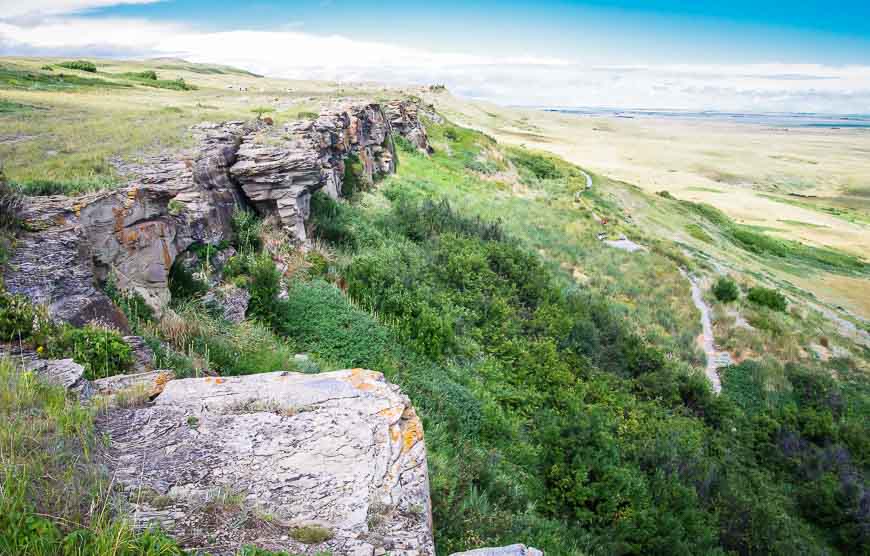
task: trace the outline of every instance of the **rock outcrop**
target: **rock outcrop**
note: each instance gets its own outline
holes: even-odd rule
[[[359,179],[367,181],[396,169],[392,133],[403,133],[420,148],[428,148],[424,130],[416,117],[417,111],[406,101],[391,104],[389,119],[379,104],[348,105],[324,111],[316,121],[291,123],[279,130],[261,121],[198,125],[194,131],[199,146],[190,155],[157,158],[123,169],[134,178],[127,187],[73,198],[60,196],[28,198],[20,213],[25,228],[4,274],[6,289],[48,306],[53,317],[79,325],[98,320],[124,331],[128,328],[125,318],[98,286],[112,276],[120,290],[135,292],[158,311],[169,301],[168,276],[174,260],[193,244],[217,244],[230,238],[232,215],[237,207],[251,207],[279,221],[292,241],[305,242],[310,195],[321,188],[334,197],[341,197],[347,159],[353,155],[359,162]]]
[[[321,189],[334,198],[342,196],[343,179],[347,170],[346,160],[352,155],[360,161],[359,175],[355,177],[371,184],[377,175],[392,173],[395,169],[395,149],[392,138],[393,128],[379,104],[349,105],[324,112],[314,121],[293,123],[278,131],[268,128],[245,137],[238,151],[237,161],[230,169],[231,175],[240,185],[246,196],[260,213],[275,215],[293,239],[306,241],[305,222],[309,215],[311,194]],[[405,131],[413,134],[416,141],[425,142],[425,133],[405,122],[397,132]]]
[[[410,556],[434,554],[425,449],[421,424],[407,398],[379,373],[358,369],[311,375],[281,372],[237,377],[174,380],[168,383],[152,405],[137,409],[113,409],[99,420],[98,428],[112,437],[104,462],[127,493],[139,527],[159,523],[186,546],[203,548],[214,554],[232,554],[244,543],[291,553],[325,552],[371,556],[385,553]]]

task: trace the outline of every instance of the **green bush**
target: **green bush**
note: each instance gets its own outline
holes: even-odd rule
[[[262,228],[262,222],[255,212],[245,209],[236,209],[232,216],[231,225],[233,232],[233,243],[240,253],[250,253],[258,251],[262,248],[262,243],[260,239],[260,235]]]
[[[46,342],[44,356],[55,358],[71,358],[84,367],[85,377],[89,380],[93,380],[126,373],[131,369],[134,362],[132,350],[119,333],[109,329],[90,325],[80,328],[64,325],[59,332],[57,336]]]
[[[0,341],[15,343],[19,341],[28,342],[33,335],[37,316],[36,311],[25,297],[20,295],[14,295],[0,289]]]
[[[60,67],[70,69],[83,71],[93,73],[97,72],[97,66],[92,62],[84,60],[77,60],[73,61],[64,62],[57,64]]]
[[[752,287],[747,294],[747,299],[752,302],[759,305],[764,306],[776,311],[785,312],[787,305],[787,300],[782,294],[775,290],[762,287]]]
[[[247,312],[247,316],[259,319],[268,325],[277,326],[282,316],[277,298],[280,290],[281,275],[268,252],[264,252],[259,255],[251,256],[248,266],[249,278],[247,288],[251,295]]]
[[[2,166],[0,166],[0,232],[12,230],[18,227],[19,221],[19,212],[21,208],[23,200],[20,190],[7,182],[3,172]]]
[[[522,149],[512,149],[509,154],[509,159],[523,171],[538,179],[557,179],[566,176],[551,156],[535,153]]]
[[[739,296],[739,289],[736,283],[728,277],[723,276],[718,279],[713,288],[713,293],[717,300],[724,303],[729,303],[737,300]]]
[[[187,269],[181,260],[176,260],[170,269],[168,280],[169,289],[173,303],[183,302],[199,296],[208,291],[208,285],[195,277],[191,271]]]

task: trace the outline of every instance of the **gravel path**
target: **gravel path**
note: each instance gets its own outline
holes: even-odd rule
[[[717,351],[714,340],[710,306],[704,300],[702,294],[701,281],[680,268],[680,272],[690,281],[693,301],[701,314],[702,334],[702,343],[707,361],[705,373],[712,385],[714,392],[718,394],[722,390],[718,369],[733,364],[730,355],[726,352]]]

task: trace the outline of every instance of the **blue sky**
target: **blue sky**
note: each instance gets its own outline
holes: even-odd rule
[[[219,0],[180,0],[148,4],[115,6],[98,11],[103,14],[188,22],[211,30],[242,28],[268,30],[289,26],[320,34],[340,34],[360,39],[407,43],[436,50],[458,50],[485,53],[495,49],[511,55],[533,52],[563,57],[590,56],[607,63],[646,62],[710,63],[784,62],[846,64],[870,63],[870,2],[802,0],[791,2],[765,0],[699,1],[650,1],[628,0],[579,2],[559,1],[515,1],[364,2],[349,0],[294,2]]]
[[[256,71],[292,77],[422,83],[442,81],[461,94],[512,104],[581,105],[665,108],[870,112],[870,2],[738,0],[728,2],[656,0],[539,1],[417,2],[326,0],[299,2],[208,0],[0,0],[0,54],[51,54],[127,56],[180,55],[196,61],[233,63]],[[224,47],[229,40],[237,41],[235,50]]]

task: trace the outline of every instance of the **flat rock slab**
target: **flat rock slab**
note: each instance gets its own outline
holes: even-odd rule
[[[425,448],[421,423],[406,397],[377,372],[355,369],[313,375],[282,372],[237,377],[172,380],[150,406],[137,409],[114,409],[100,417],[98,428],[112,437],[104,461],[127,492],[138,526],[159,523],[186,547],[203,549],[215,554],[233,554],[243,543],[293,553],[330,552],[334,554],[371,555],[384,552],[405,556],[434,554]],[[329,540],[306,545],[297,540],[313,527],[332,536]]]
[[[502,547],[491,547],[476,549],[464,552],[451,554],[451,556],[544,556],[540,550],[520,544],[515,544]]]
[[[645,247],[630,240],[626,239],[620,239],[618,240],[605,240],[604,243],[611,247],[629,252],[646,251]]]

